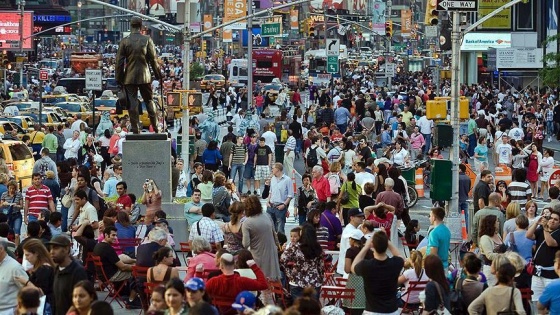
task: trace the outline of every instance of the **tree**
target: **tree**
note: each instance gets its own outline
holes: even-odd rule
[[[204,70],[205,70],[204,66],[200,63],[196,62],[192,62],[190,66],[190,76],[191,80],[195,78],[196,78],[200,77],[204,75]]]
[[[543,62],[545,63],[545,67],[539,71],[540,78],[542,79],[544,85],[551,87],[556,87],[560,86],[560,51],[548,53],[543,57]],[[543,46],[555,46],[560,39],[560,33],[549,37],[543,42]]]

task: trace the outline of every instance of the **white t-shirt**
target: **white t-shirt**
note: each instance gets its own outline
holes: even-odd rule
[[[375,176],[372,174],[365,171],[363,172],[356,172],[355,175],[355,182],[363,188],[366,183],[371,183],[375,184]]]
[[[275,150],[275,143],[277,142],[277,138],[275,133],[269,130],[269,131],[264,132],[261,136],[265,138],[265,144],[271,149],[274,154]]]
[[[512,147],[509,143],[503,144],[505,143],[501,143],[497,146],[497,150],[499,158],[499,163],[508,164],[512,163],[511,162]]]
[[[346,252],[349,247],[350,249],[350,245],[349,240],[351,235],[353,231],[357,230],[358,229],[351,224],[348,224],[344,229],[341,236],[339,258],[337,268],[337,273],[342,275],[346,277],[347,275],[345,271],[344,272]]]
[[[524,133],[522,129],[518,127],[516,128],[512,128],[509,132],[508,136],[513,139],[517,141],[520,140],[522,140],[524,136]]]
[[[422,268],[420,280],[418,277],[415,271],[415,269],[408,269],[403,272],[403,276],[407,279],[407,282],[405,282],[405,292],[408,290],[410,285],[410,281],[428,281],[429,279],[424,270]],[[409,297],[407,297],[407,293],[405,293],[400,297],[404,301],[408,301],[408,303],[420,303],[419,296],[420,291],[411,291]]]
[[[405,163],[405,159],[408,154],[408,152],[406,149],[402,148],[398,152],[397,150],[393,150],[391,160],[392,163],[395,164],[404,165]]]

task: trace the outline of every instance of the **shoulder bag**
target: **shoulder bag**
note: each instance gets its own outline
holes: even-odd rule
[[[515,288],[513,287],[512,286],[511,291],[509,306],[509,309],[506,311],[500,311],[495,314],[499,315],[516,315],[518,314],[516,310],[514,309],[513,296]]]
[[[508,249],[509,251],[518,252],[518,249],[516,245],[514,236],[514,232],[510,232],[509,237],[509,239],[510,245]]]
[[[340,203],[343,204],[347,204],[349,201],[349,196],[347,184],[347,180],[343,185],[343,188],[346,184],[346,189],[342,190],[342,193],[340,195]]]
[[[440,286],[437,282],[432,281],[435,285],[439,295],[440,303],[438,309],[437,309],[431,314],[444,315],[451,315],[451,314],[447,309],[445,306],[443,297]]]

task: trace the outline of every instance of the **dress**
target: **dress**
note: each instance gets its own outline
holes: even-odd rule
[[[527,167],[527,180],[530,182],[534,182],[538,181],[538,172],[537,174],[538,166],[538,156],[535,154],[531,154],[529,157],[529,161]]]
[[[268,214],[262,213],[255,216],[247,217],[242,225],[243,243],[243,248],[249,248],[257,264],[262,270],[266,277],[272,279],[281,279],[277,242],[272,220]]]
[[[224,241],[224,248],[228,250],[230,253],[234,254],[238,251],[242,249],[243,249],[242,238],[242,231],[241,226],[237,232],[233,232],[229,223],[228,223],[223,226]]]

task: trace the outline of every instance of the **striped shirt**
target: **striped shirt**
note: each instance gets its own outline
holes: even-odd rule
[[[244,145],[239,145],[235,144],[232,149],[232,154],[231,163],[232,165],[237,164],[244,164],[245,162],[245,156],[247,152],[247,147],[243,144]]]
[[[287,152],[289,149],[291,153],[292,152],[295,151],[296,145],[296,139],[294,136],[290,136],[287,140],[284,148],[284,152]]]
[[[41,185],[40,189],[36,189],[33,185],[27,190],[26,197],[29,201],[28,214],[38,217],[42,209],[49,209],[49,201],[52,201],[53,199],[50,189],[45,185]]]
[[[523,211],[527,202],[527,198],[532,195],[532,193],[530,185],[524,182],[520,182],[514,181],[508,185],[508,190],[511,196],[511,202],[518,202]]]

